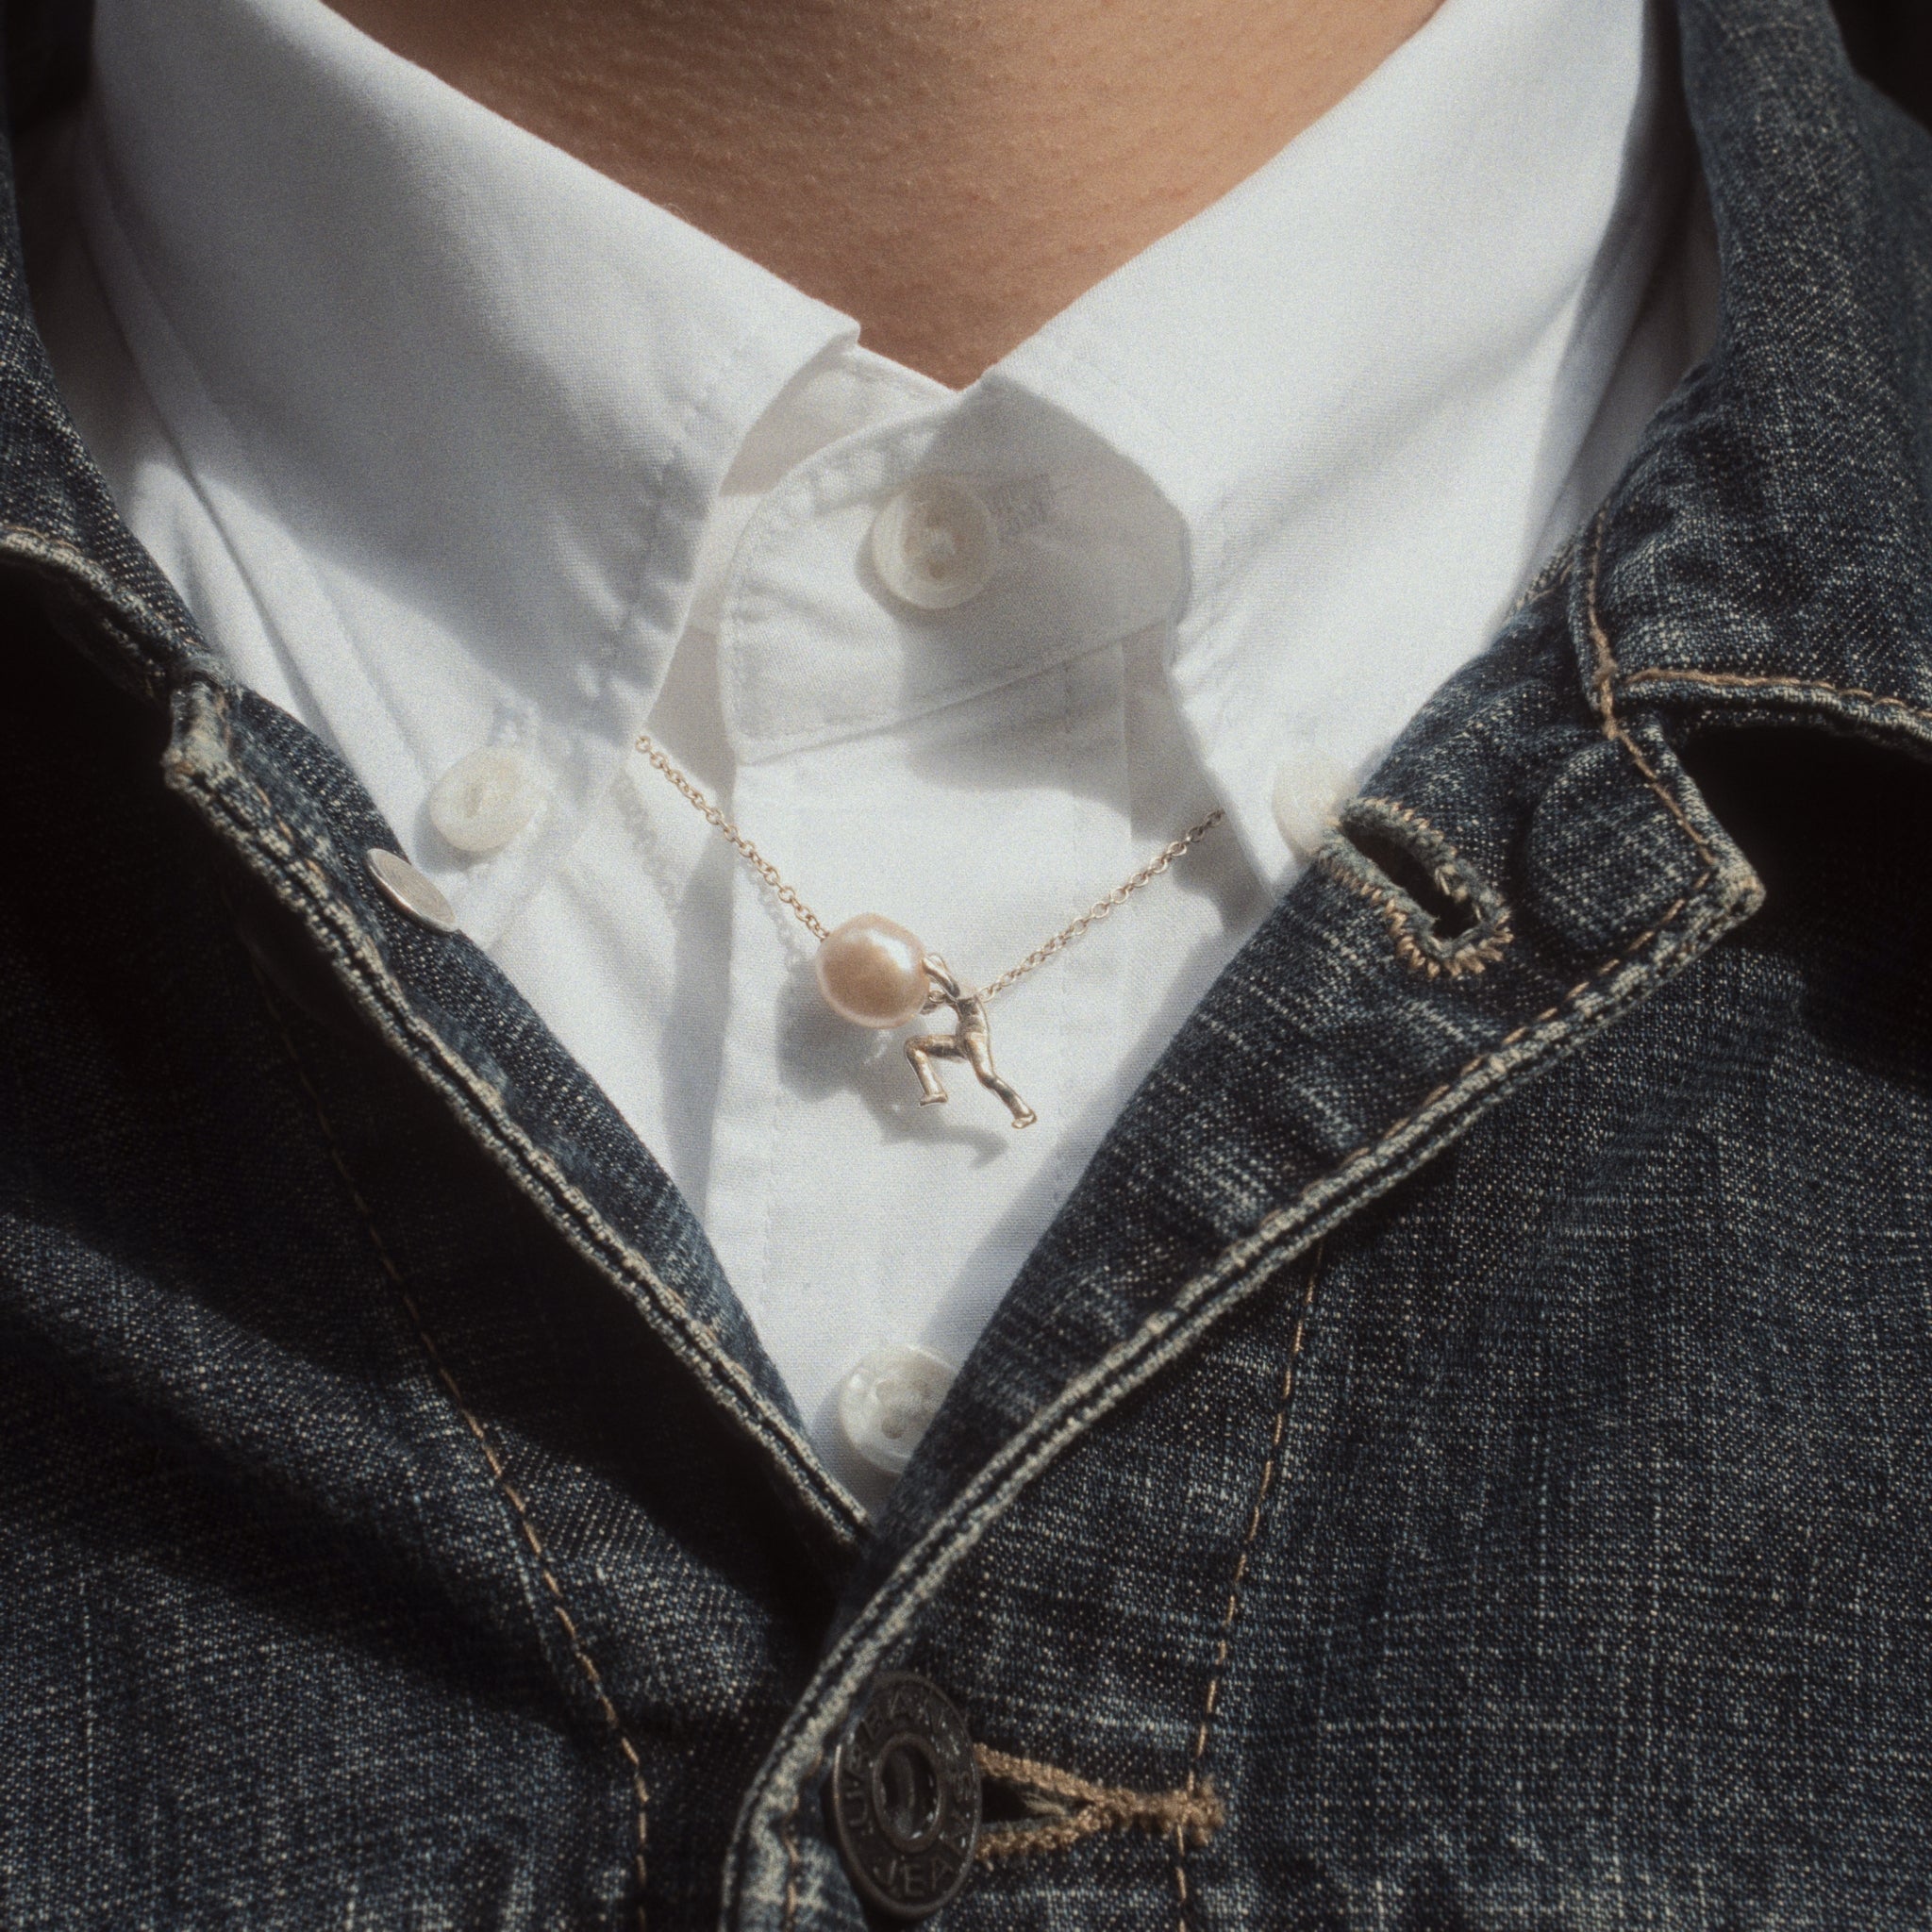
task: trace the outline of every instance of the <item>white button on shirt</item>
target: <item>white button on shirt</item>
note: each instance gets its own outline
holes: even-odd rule
[[[998,534],[991,509],[974,486],[956,477],[933,475],[917,478],[893,493],[873,522],[869,547],[872,562],[887,591],[907,604],[926,610],[951,609],[977,596],[991,581],[998,563]]]
[[[513,747],[483,747],[456,761],[430,791],[426,808],[431,826],[448,847],[467,859],[491,858],[503,851],[530,822],[541,805],[541,793],[528,758]]]
[[[1300,862],[1307,863],[1331,830],[1337,809],[1353,789],[1352,774],[1322,748],[1306,744],[1288,747],[1274,774],[1272,802],[1277,829],[1287,848]]]
[[[462,921],[608,1093],[692,1204],[824,1452],[856,1482],[880,1457],[853,1391],[931,1389],[878,1368],[881,1348],[958,1363],[1131,1089],[1302,861],[1324,818],[1440,681],[1482,647],[1535,565],[1590,509],[1697,344],[1705,245],[1688,224],[1688,142],[1642,0],[1454,0],[1347,99],[1238,190],[1113,274],[960,393],[866,351],[851,321],[390,55],[312,0],[98,0],[92,90],[50,195],[72,192],[76,238],[38,271],[36,299],[62,382],[120,505],[240,676],[333,741]],[[1022,1135],[961,1070],[949,1106],[924,1109],[896,1041],[840,1023],[812,991],[809,938],[629,744],[644,724],[830,924],[869,910],[910,925],[972,983],[998,974],[1218,803],[1230,825],[994,1008],[997,1058],[1041,1121]],[[900,1445],[923,1408],[893,1408]]]
[[[873,1472],[889,1479],[903,1473],[918,1441],[937,1411],[954,1377],[950,1366],[929,1351],[899,1342],[874,1350],[848,1374],[839,1389],[837,1413],[841,1439],[848,1451]]]

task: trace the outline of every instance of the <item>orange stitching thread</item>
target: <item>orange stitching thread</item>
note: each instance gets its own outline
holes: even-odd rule
[[[973,1753],[982,1774],[1044,1797],[1079,1806],[1078,1811],[1061,1810],[1037,1824],[993,1828],[981,1835],[975,1855],[983,1862],[1062,1851],[1099,1832],[1137,1828],[1159,1835],[1176,1833],[1194,1845],[1206,1844],[1224,1821],[1224,1808],[1210,1787],[1156,1792],[1099,1785],[1058,1768],[975,1744]]]
[[[1464,863],[1459,853],[1448,838],[1416,809],[1393,798],[1378,794],[1363,794],[1353,802],[1366,806],[1378,807],[1396,815],[1440,844],[1446,857],[1459,865]]]
[[[1506,916],[1484,939],[1442,959],[1425,954],[1409,930],[1410,915],[1391,893],[1356,874],[1324,853],[1318,853],[1312,863],[1326,875],[1378,906],[1390,929],[1396,953],[1405,965],[1432,978],[1447,973],[1452,978],[1482,973],[1489,964],[1497,962],[1514,937]]]
[[[1206,1790],[1201,1770],[1218,1704],[1249,1563],[1264,1522],[1267,1503],[1274,1488],[1308,1317],[1314,1305],[1324,1249],[1319,1243],[1311,1259],[1304,1299],[1297,1313],[1269,1441],[1269,1446],[1233,1574],[1201,1721],[1196,1733],[1185,1790],[1190,1798]],[[1178,1901],[1177,1932],[1188,1932],[1187,1839],[1176,1827],[1174,1869]]]
[[[494,1482],[510,1506],[552,1600],[552,1607],[566,1635],[572,1654],[586,1677],[627,1764],[636,1803],[636,1845],[633,1863],[639,1896],[636,1910],[637,1932],[646,1932],[645,1889],[649,1796],[641,1758],[582,1640],[526,1503],[482,1424],[469,1406],[442,1357],[381,1235],[372,1210],[349,1171],[333,1124],[289,1031],[279,1007],[251,956],[249,966],[296,1076],[310,1102],[331,1160],[361,1219],[373,1248],[415,1328],[418,1341],[454,1407],[479,1446]]]
[[[807,1790],[824,1764],[824,1752],[821,1750],[802,1777],[781,1827],[780,1835],[787,1853],[787,1878],[780,1932],[794,1932],[799,1898],[800,1855],[796,1823]]]
[[[1103,1831],[1136,1828],[1161,1835],[1172,1831],[1192,1845],[1206,1844],[1225,1819],[1222,1801],[1206,1783],[1180,1790],[1152,1793],[1099,1785],[1055,1767],[974,1743],[974,1755],[982,1774],[1082,1807],[1080,1810],[1035,1824],[995,1828],[980,1836],[975,1856],[982,1862],[1058,1852]],[[781,1922],[782,1932],[795,1932],[802,1866],[797,1826],[806,1793],[824,1764],[823,1750],[801,1778],[779,1830],[788,1864]]]
[[[1496,900],[1491,926],[1460,941],[1441,942],[1441,953],[1425,952],[1411,931],[1411,915],[1398,895],[1357,874],[1326,851],[1318,852],[1312,863],[1328,876],[1374,903],[1382,911],[1398,956],[1405,965],[1434,979],[1446,972],[1452,978],[1483,973],[1489,964],[1497,963],[1514,938],[1507,908]],[[1380,808],[1417,828],[1439,846],[1445,858],[1468,874],[1472,872],[1454,844],[1416,810],[1391,798],[1369,795],[1355,803]]]
[[[1717,864],[1716,855],[1691,824],[1676,799],[1667,789],[1616,715],[1613,688],[1620,672],[1608,636],[1598,610],[1598,598],[1606,514],[1600,515],[1593,535],[1591,569],[1587,591],[1587,612],[1595,662],[1592,682],[1606,735],[1624,748],[1650,787],[1690,841],[1707,868],[1689,890],[1692,894],[1714,874]]]
[[[1838,686],[1826,681],[1769,675],[1751,675],[1710,671],[1649,668],[1618,676],[1624,690],[1647,682],[1677,682],[1742,688],[1774,687],[1858,700],[1901,710],[1916,718],[1932,724],[1932,712],[1900,698],[1861,689]]]

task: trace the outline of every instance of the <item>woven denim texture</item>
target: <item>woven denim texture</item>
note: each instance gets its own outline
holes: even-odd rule
[[[987,1857],[939,1924],[967,1931],[1922,1926],[1932,1912],[1932,142],[1849,75],[1824,0],[1681,0],[1684,75],[1722,245],[1720,341],[1658,417],[1613,495],[1483,656],[1418,718],[1337,837],[1187,1023],[1022,1274],[878,1523],[823,1469],[695,1222],[647,1152],[482,954],[413,925],[372,891],[359,855],[395,838],[331,752],[224,673],[121,523],[68,422],[33,331],[11,218],[0,261],[0,1925],[14,1926],[860,1928],[821,1801],[829,1744],[876,1671],[915,1669],[946,1691],[989,1756]],[[14,24],[42,51],[72,10]]]

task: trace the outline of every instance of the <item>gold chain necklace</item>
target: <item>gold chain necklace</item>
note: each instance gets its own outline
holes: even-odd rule
[[[991,1001],[1060,952],[1169,867],[1225,817],[1219,807],[1168,844],[1132,874],[983,989],[963,988],[941,958],[907,928],[877,913],[863,913],[829,928],[755,845],[656,744],[647,732],[638,735],[637,749],[738,851],[752,870],[820,944],[814,962],[819,991],[832,1009],[855,1024],[888,1032],[948,1007],[956,1017],[952,1034],[920,1034],[905,1041],[905,1053],[920,1083],[923,1106],[945,1102],[949,1096],[933,1065],[936,1060],[962,1061],[1008,1106],[1015,1129],[1032,1125],[1038,1117],[993,1066],[986,1008]]]

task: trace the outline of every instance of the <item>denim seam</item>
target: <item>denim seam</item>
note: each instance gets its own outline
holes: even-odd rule
[[[826,1754],[822,1748],[801,1777],[780,1828],[780,1835],[786,1852],[787,1876],[782,1913],[782,1932],[796,1932],[801,1858],[797,1828],[798,1818],[808,1790],[824,1767]]]
[[[336,894],[329,874],[300,851],[300,841],[258,782],[241,766],[227,734],[227,691],[211,681],[202,684],[223,725],[223,765],[266,811],[281,841],[280,847],[228,796],[220,774],[204,769],[178,744],[171,748],[166,764],[179,788],[199,794],[212,811],[260,851],[275,877],[298,870],[312,887],[311,911],[329,927],[346,966],[384,1030],[407,1053],[415,1040],[425,1041],[460,1090],[453,1097],[475,1107],[499,1161],[538,1185],[533,1191],[568,1222],[580,1253],[616,1275],[670,1321],[666,1341],[711,1383],[721,1385],[737,1420],[767,1448],[780,1442],[794,1455],[801,1474],[810,1474],[809,1446],[767,1405],[741,1366],[719,1347],[716,1337],[695,1317],[687,1300],[618,1234],[549,1157],[509,1115],[501,1092],[420,1017],[354,913]],[[842,1491],[794,1478],[793,1486],[819,1521],[848,1548],[858,1534],[854,1512]]]
[[[584,1676],[627,1765],[635,1804],[634,1876],[638,1891],[635,1916],[637,1932],[647,1932],[645,1900],[649,1795],[641,1760],[582,1637],[527,1501],[510,1476],[505,1459],[467,1400],[443,1357],[382,1235],[373,1210],[351,1172],[333,1124],[261,971],[251,956],[248,965],[294,1074],[311,1106],[330,1160],[358,1215],[380,1267],[391,1284],[414,1329],[416,1339],[445,1394],[480,1450],[495,1487],[510,1507],[519,1531],[528,1547],[575,1662]]]
[[[1103,1832],[1136,1829],[1165,1837],[1171,1834],[1195,1844],[1206,1844],[1224,1821],[1224,1808],[1210,1786],[1147,1792],[1125,1787],[1102,1785],[1051,1765],[975,1743],[973,1754],[982,1774],[1029,1792],[1058,1807],[1036,1823],[998,1827],[981,1834],[974,1856],[982,1863],[1056,1853]]]
[[[1267,1507],[1275,1486],[1290,1409],[1295,1392],[1307,1324],[1314,1306],[1322,1269],[1324,1246],[1318,1241],[1310,1260],[1306,1290],[1295,1318],[1264,1459],[1232,1575],[1200,1723],[1196,1731],[1185,1788],[1189,1798],[1208,1790],[1202,1771],[1232,1648],[1249,1568],[1267,1517]],[[1189,1895],[1186,1864],[1188,1837],[1175,1827],[1174,1873],[1177,1898],[1177,1932],[1189,1932]]]
[[[1701,889],[1717,869],[1716,855],[1633,740],[1615,710],[1614,693],[1621,673],[1599,607],[1602,553],[1608,514],[1600,514],[1593,536],[1590,574],[1586,592],[1587,618],[1594,659],[1592,689],[1606,736],[1621,745],[1668,812],[1685,833],[1704,862],[1705,870],[1687,891],[1686,897]]]
[[[1922,721],[1932,724],[1932,711],[1898,697],[1857,688],[1843,687],[1824,681],[1770,674],[1743,674],[1703,670],[1654,667],[1618,675],[1618,682],[1625,692],[1639,684],[1670,682],[1740,689],[1778,688],[1810,694],[1857,700],[1901,711]]]

